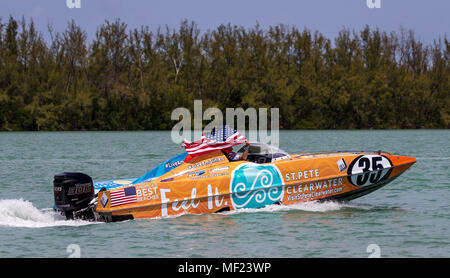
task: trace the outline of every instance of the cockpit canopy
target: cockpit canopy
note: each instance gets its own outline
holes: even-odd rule
[[[263,143],[258,142],[254,142],[249,144],[249,150],[247,158],[248,161],[256,163],[268,163],[277,160],[290,157],[288,153],[274,146]],[[243,147],[237,152],[242,153],[243,151]]]

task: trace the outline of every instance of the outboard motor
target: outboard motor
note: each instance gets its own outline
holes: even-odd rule
[[[88,208],[95,195],[94,194],[94,187],[92,178],[85,174],[77,172],[64,172],[54,176],[54,195],[56,208],[64,213],[67,219],[70,219],[74,218],[74,212],[76,212]]]

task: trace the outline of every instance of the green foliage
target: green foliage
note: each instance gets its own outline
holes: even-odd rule
[[[272,26],[264,31],[258,24],[252,28],[224,25],[202,33],[194,22],[182,21],[178,29],[160,28],[154,33],[147,26],[129,30],[121,20],[107,21],[98,28],[95,39],[88,43],[86,33],[72,19],[63,33],[55,33],[49,28],[51,40],[46,42],[31,20],[16,20],[11,16],[6,23],[0,20],[0,130],[144,130],[169,129],[175,124],[170,117],[172,110],[178,107],[186,107],[192,110],[195,99],[203,99],[203,107],[217,107],[224,111],[228,107],[280,108],[280,128],[288,129],[450,128],[450,44],[446,37],[427,46],[415,39],[413,32],[400,29],[399,33],[387,33],[366,27],[360,32],[344,29],[332,40],[317,32],[283,25]]]

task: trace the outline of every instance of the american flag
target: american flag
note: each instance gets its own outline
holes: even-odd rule
[[[135,186],[130,186],[132,187],[127,187],[117,190],[111,192],[111,207],[127,204],[133,203],[137,202],[136,191]]]
[[[238,132],[228,126],[223,126],[217,130],[213,129],[210,134],[206,136],[203,133],[200,140],[191,142],[184,140],[182,146],[185,148],[189,155],[193,157],[220,150],[235,146],[246,142],[246,138]]]

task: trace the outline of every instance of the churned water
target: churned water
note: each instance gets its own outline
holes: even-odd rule
[[[29,132],[0,133],[0,257],[67,257],[73,254],[72,244],[78,245],[80,257],[314,257],[367,257],[376,254],[386,257],[450,257],[450,161],[450,130],[384,130],[380,131],[280,131],[280,148],[289,152],[335,150],[379,150],[416,157],[418,162],[400,177],[380,190],[345,204],[331,202],[321,203],[313,202],[287,206],[270,206],[266,208],[216,214],[188,215],[158,219],[134,220],[117,223],[93,223],[76,220],[70,222],[52,211],[53,199],[52,182],[54,174],[64,171],[80,171],[91,175],[94,180],[138,177],[164,160],[183,151],[182,147],[171,143],[170,132]]]

